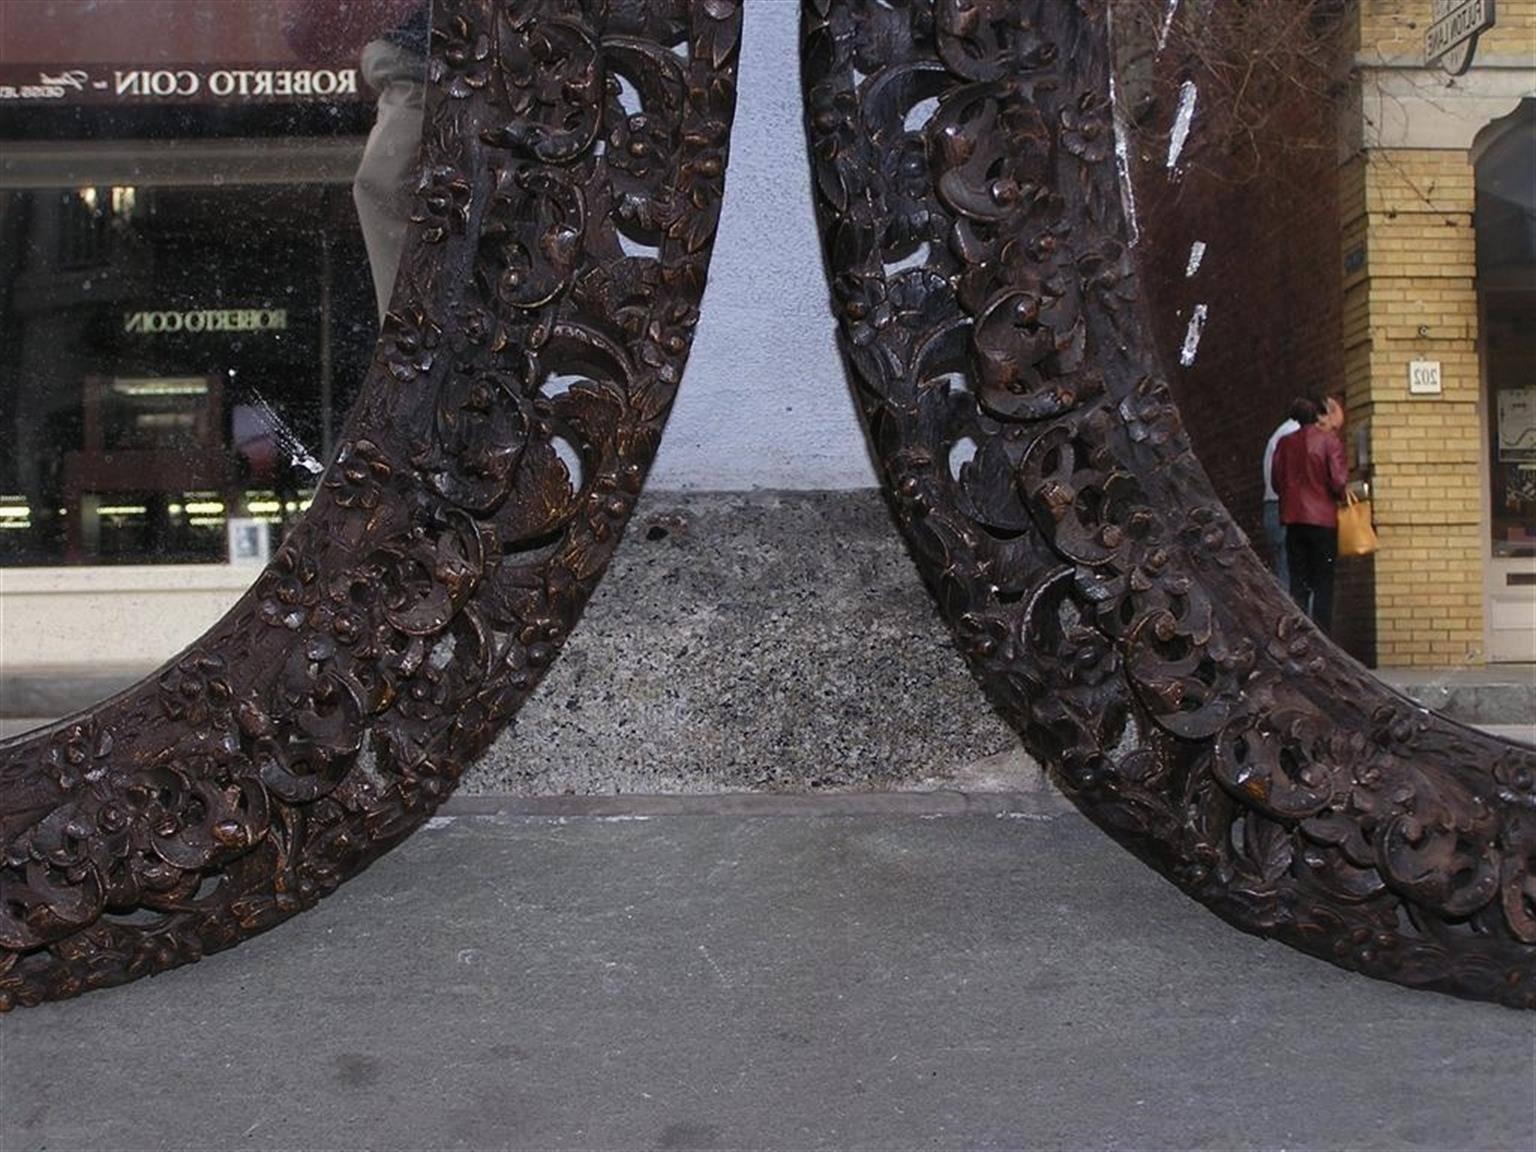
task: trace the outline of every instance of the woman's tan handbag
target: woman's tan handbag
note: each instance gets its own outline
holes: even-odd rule
[[[1346,489],[1346,503],[1338,510],[1338,555],[1343,556],[1363,556],[1373,554],[1379,548],[1379,541],[1372,524],[1372,505],[1370,499],[1360,500],[1352,491]]]

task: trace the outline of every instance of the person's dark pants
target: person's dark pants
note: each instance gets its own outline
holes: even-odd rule
[[[1337,528],[1308,524],[1291,524],[1286,526],[1286,547],[1290,578],[1290,594],[1299,605],[1305,606],[1310,602],[1310,617],[1326,633],[1331,634],[1335,561],[1337,556]]]

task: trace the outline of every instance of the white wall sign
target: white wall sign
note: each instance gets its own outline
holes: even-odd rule
[[[1441,365],[1440,361],[1416,360],[1409,364],[1409,390],[1411,395],[1438,395],[1442,393],[1442,384]]]
[[[1505,463],[1536,463],[1536,387],[1500,389],[1497,395],[1497,440],[1499,461]]]
[[[1426,33],[1425,44],[1425,63],[1432,65],[1438,62],[1450,75],[1462,75],[1470,67],[1479,35],[1493,26],[1496,18],[1495,0],[1433,0],[1432,21]]]

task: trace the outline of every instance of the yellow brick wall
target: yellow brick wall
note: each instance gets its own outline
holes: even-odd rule
[[[1383,666],[1443,666],[1482,662],[1484,642],[1484,570],[1488,553],[1482,503],[1484,461],[1474,233],[1474,172],[1467,153],[1457,151],[1372,150],[1349,159],[1340,170],[1342,250],[1364,255],[1364,263],[1345,276],[1343,317],[1346,380],[1352,420],[1370,419],[1377,522],[1383,546],[1374,559],[1377,660]],[[1424,37],[1432,15],[1432,0],[1356,0],[1353,49],[1363,58],[1411,64],[1422,59]],[[1536,68],[1536,0],[1498,0],[1496,26],[1479,39],[1477,60],[1522,58]],[[1415,358],[1440,361],[1445,392],[1437,397],[1413,397],[1408,392],[1408,364]]]
[[[1425,33],[1429,25],[1432,8],[1431,0],[1359,0],[1359,50],[1367,55],[1391,58],[1422,56]],[[1504,56],[1536,55],[1536,0],[1498,0],[1495,28],[1480,36],[1477,53]]]
[[[1473,168],[1465,152],[1374,150],[1347,163],[1341,173],[1344,251],[1363,244],[1366,263],[1345,279],[1346,378],[1352,421],[1370,419],[1376,521],[1382,542],[1375,563],[1377,661],[1382,666],[1450,666],[1481,662],[1484,642],[1483,603],[1484,531],[1481,502],[1480,370],[1477,349]],[[1408,365],[1415,359],[1439,360],[1445,388],[1441,396],[1409,396]],[[1381,3],[1375,9],[1406,9],[1410,5]]]

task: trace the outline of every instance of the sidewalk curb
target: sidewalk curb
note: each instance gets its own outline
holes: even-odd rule
[[[428,823],[428,829],[454,819],[590,818],[612,820],[642,820],[677,817],[780,818],[861,817],[933,817],[989,815],[1046,822],[1077,811],[1058,793],[973,793],[939,790],[918,792],[848,793],[811,795],[728,793],[650,795],[496,796],[451,796]]]

